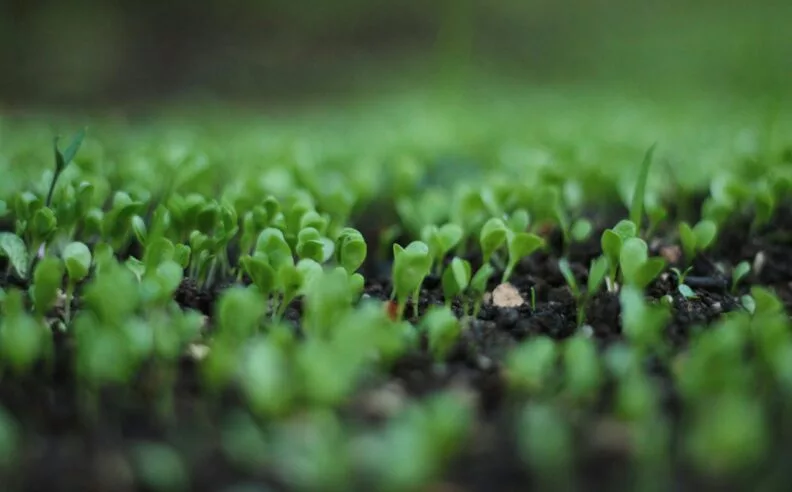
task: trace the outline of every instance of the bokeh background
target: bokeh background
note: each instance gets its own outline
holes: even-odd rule
[[[130,2],[123,0],[1,0],[0,5],[0,107],[7,111],[30,108],[67,109],[140,107],[153,104],[210,101],[236,102],[248,105],[284,103],[382,92],[395,88],[428,87],[459,90],[467,86],[502,83],[523,86],[593,85],[640,93],[670,93],[693,90],[749,96],[785,92],[792,83],[792,3],[787,0],[667,0],[662,2],[627,0],[399,0],[211,0],[200,2],[184,0]]]

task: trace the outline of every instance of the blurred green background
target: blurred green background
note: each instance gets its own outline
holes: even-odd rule
[[[699,90],[751,96],[786,91],[792,71],[792,3],[787,0],[732,1],[538,0],[403,0],[396,2],[381,0],[214,0],[198,2],[184,0],[131,2],[119,0],[3,0],[0,7],[0,103],[5,110],[36,107],[119,107],[167,101],[237,101],[245,103],[300,100],[375,93],[389,87],[463,87],[465,83],[508,83],[528,87],[538,85],[597,85],[631,92]]]

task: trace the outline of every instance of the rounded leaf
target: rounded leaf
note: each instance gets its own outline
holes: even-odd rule
[[[88,274],[90,270],[92,260],[92,256],[88,247],[83,242],[72,242],[65,247],[62,254],[69,279],[73,282],[78,282],[84,279]]]

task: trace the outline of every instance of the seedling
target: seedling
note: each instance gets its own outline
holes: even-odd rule
[[[68,324],[70,319],[71,307],[75,286],[86,278],[90,270],[92,261],[92,256],[90,251],[86,245],[80,242],[72,242],[65,247],[62,254],[67,274],[67,282],[64,318]]]
[[[619,257],[620,267],[625,285],[634,286],[642,290],[646,288],[665,268],[665,260],[659,257],[648,257],[648,247],[642,239],[635,237],[625,240],[622,246]]]
[[[517,429],[519,452],[521,458],[540,479],[545,488],[555,490],[568,490],[572,476],[571,471],[575,454],[573,433],[568,423],[558,409],[545,404],[530,404],[522,411]]]
[[[495,271],[494,267],[488,263],[484,263],[470,281],[469,290],[474,300],[473,317],[477,316],[480,310],[484,295],[487,290],[487,288],[490,278],[494,275]]]
[[[433,355],[436,361],[443,361],[456,342],[460,334],[461,330],[460,322],[449,308],[445,307],[433,307],[425,314],[421,324],[428,334],[429,348]]]
[[[601,256],[591,262],[587,284],[585,292],[581,292],[576,279],[566,258],[559,259],[559,268],[576,300],[578,309],[577,318],[577,327],[582,326],[585,321],[585,311],[591,299],[598,291],[607,274],[608,268],[608,261],[606,256]]]
[[[640,230],[641,226],[643,222],[646,188],[648,180],[650,167],[652,162],[656,144],[652,144],[646,152],[642,163],[639,169],[639,173],[630,205],[630,221]]]
[[[540,336],[528,340],[522,343],[508,354],[506,361],[507,377],[512,388],[520,392],[537,393],[545,389],[554,369],[557,356],[557,348],[553,340],[544,336]]]
[[[396,300],[398,304],[397,319],[402,319],[405,306],[410,295],[413,297],[414,316],[418,315],[418,300],[421,286],[431,267],[432,261],[429,248],[425,243],[418,241],[413,241],[405,248],[395,243],[393,247],[394,258],[393,269],[393,289],[391,295],[391,300]]]
[[[737,293],[737,289],[741,281],[747,277],[751,270],[750,264],[746,261],[741,261],[734,269],[732,275],[730,292],[734,295]]]
[[[471,267],[469,262],[458,257],[454,257],[449,265],[442,274],[442,284],[445,301],[446,306],[450,307],[453,299],[465,292],[471,281]]]
[[[439,227],[432,225],[425,226],[421,235],[422,241],[428,245],[433,264],[433,270],[436,275],[442,275],[443,269],[443,261],[447,254],[458,245],[464,236],[464,231],[460,225],[449,223]]]
[[[55,158],[55,170],[45,203],[45,207],[50,207],[57,182],[60,176],[66,168],[72,161],[76,155],[86,135],[86,129],[82,129],[73,137],[71,143],[62,153],[58,147],[59,137],[55,137],[53,143]]]
[[[691,264],[697,255],[709,247],[715,239],[717,232],[717,225],[712,220],[702,220],[692,227],[685,222],[680,223],[679,228],[679,234],[685,259],[687,265]]]
[[[608,288],[611,292],[615,290],[620,264],[621,252],[624,242],[628,239],[636,237],[637,233],[637,226],[632,221],[622,220],[614,228],[605,230],[601,238],[601,246],[604,254],[607,258],[609,267]]]
[[[578,401],[591,402],[597,395],[603,380],[597,349],[593,341],[588,336],[576,335],[566,341],[563,350],[564,378],[564,390],[567,395]]]
[[[338,263],[342,266],[351,274],[358,270],[365,260],[367,253],[367,245],[361,233],[355,229],[351,228],[344,228],[341,231],[337,240],[335,249]]]
[[[509,279],[518,263],[521,259],[530,255],[544,245],[544,240],[540,237],[534,234],[525,232],[515,233],[510,231],[507,235],[508,261],[501,280],[502,283],[506,283]]]
[[[498,218],[490,218],[484,225],[481,230],[479,238],[484,263],[486,264],[493,260],[497,251],[506,243],[509,230],[502,219]]]
[[[23,279],[28,277],[29,254],[24,242],[20,237],[15,234],[8,232],[0,232],[0,254],[9,260],[8,274],[12,268],[18,277]]]
[[[647,350],[659,346],[663,336],[662,332],[670,316],[668,309],[661,305],[647,305],[642,289],[630,285],[624,287],[619,295],[622,309],[622,330],[627,339],[643,350]]]
[[[56,303],[64,272],[63,263],[60,259],[52,257],[46,257],[36,266],[33,279],[33,284],[30,289],[30,296],[33,301],[35,311],[38,316],[43,318]]]

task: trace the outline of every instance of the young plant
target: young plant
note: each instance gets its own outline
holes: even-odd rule
[[[24,242],[20,237],[13,233],[7,232],[0,232],[0,256],[8,258],[8,266],[6,276],[13,269],[16,275],[21,279],[26,279],[28,274],[29,259],[29,254]]]
[[[709,247],[713,242],[717,233],[717,225],[713,221],[704,219],[692,227],[687,222],[681,222],[679,226],[679,235],[686,264],[689,266],[693,261],[697,255]]]
[[[30,296],[33,301],[35,313],[42,319],[47,315],[49,311],[55,304],[58,298],[59,290],[62,282],[64,270],[62,260],[54,257],[45,257],[35,268],[33,279],[33,284],[30,288]]]
[[[488,284],[491,278],[495,273],[495,268],[488,263],[484,263],[473,276],[468,287],[470,293],[474,301],[472,316],[474,317],[478,316],[484,296],[487,290]]]
[[[67,276],[66,296],[64,310],[64,318],[67,324],[71,318],[71,305],[76,285],[87,277],[91,267],[92,259],[91,252],[85,244],[80,242],[71,242],[63,250],[62,255],[66,270]]]
[[[643,290],[635,286],[627,285],[622,290],[620,294],[620,302],[622,310],[622,333],[637,347],[646,350],[658,347],[663,338],[663,331],[670,317],[669,309],[662,305],[648,305],[644,298]]]
[[[51,349],[48,345],[51,341],[51,333],[48,327],[26,311],[22,291],[12,288],[6,291],[3,303],[3,315],[0,319],[0,362],[0,370],[9,369],[18,374],[24,374],[31,370],[36,362],[46,357]]]
[[[652,163],[654,153],[657,144],[652,144],[646,152],[642,163],[640,167],[638,177],[633,194],[630,206],[630,221],[640,230],[643,222],[646,188],[648,180],[650,167]]]
[[[578,334],[568,339],[565,343],[563,349],[564,381],[564,392],[570,397],[577,401],[592,402],[597,396],[604,379],[596,346],[590,338]]]
[[[731,286],[730,291],[733,296],[737,293],[737,289],[741,281],[747,277],[751,270],[750,264],[746,261],[742,261],[735,267],[732,273]]]
[[[418,316],[418,301],[421,286],[431,267],[432,261],[429,248],[426,244],[420,241],[413,241],[405,248],[395,243],[393,247],[394,258],[393,267],[393,289],[391,295],[391,300],[397,300],[397,319],[402,319],[407,300],[412,294],[413,298],[414,315]]]
[[[591,299],[598,291],[608,272],[608,260],[606,256],[601,256],[591,262],[588,279],[585,292],[581,292],[576,279],[566,258],[559,259],[559,268],[576,300],[578,309],[577,320],[577,327],[582,326],[585,321],[585,311]]]
[[[549,490],[569,490],[573,488],[570,482],[575,474],[571,473],[575,454],[573,430],[559,410],[546,404],[533,403],[526,406],[520,416],[517,429],[519,455],[523,461],[539,479],[542,484],[542,488]]]
[[[538,393],[546,388],[555,367],[557,356],[557,346],[553,340],[545,336],[539,336],[523,342],[507,355],[505,367],[508,381],[511,387],[517,391],[531,393]]]
[[[461,332],[461,326],[458,319],[448,307],[432,307],[424,316],[421,323],[423,328],[427,332],[428,336],[429,348],[433,355],[436,361],[443,361],[456,342]]]
[[[444,260],[448,253],[458,245],[464,236],[464,231],[460,225],[452,223],[448,223],[439,227],[432,225],[428,225],[423,228],[421,236],[422,240],[429,246],[430,254],[432,261],[432,271],[437,275],[442,275]]]
[[[449,265],[444,271],[442,277],[442,285],[446,306],[450,307],[453,299],[457,296],[461,295],[468,287],[471,281],[471,266],[468,261],[455,256]]]
[[[601,246],[603,253],[607,258],[609,267],[608,286],[609,291],[614,291],[617,284],[617,280],[619,271],[621,252],[624,242],[628,239],[636,237],[637,233],[637,226],[633,222],[626,220],[622,220],[611,229],[606,229],[601,236]]]
[[[479,240],[483,258],[483,263],[486,264],[493,260],[497,261],[496,252],[506,243],[509,231],[503,220],[499,218],[491,218],[483,225],[479,236]]]
[[[625,285],[637,287],[638,289],[643,290],[662,272],[666,265],[665,260],[660,257],[648,257],[648,247],[644,240],[635,237],[625,240],[621,248],[619,259],[622,276]]]
[[[545,245],[544,239],[537,235],[532,233],[522,232],[517,233],[510,231],[507,235],[508,261],[502,276],[501,283],[507,283],[518,263],[521,259],[530,255],[537,250]]]
[[[349,274],[355,273],[365,261],[367,254],[367,246],[363,236],[359,231],[353,228],[343,228],[340,232],[337,240],[335,249],[338,263],[347,270]]]
[[[45,202],[45,207],[50,207],[57,182],[60,176],[76,155],[86,135],[86,129],[82,129],[75,135],[67,148],[62,153],[58,147],[59,137],[55,137],[53,143],[55,158],[55,171],[52,180]]]

